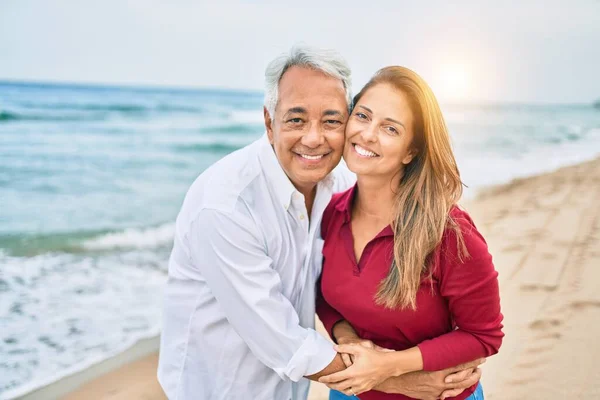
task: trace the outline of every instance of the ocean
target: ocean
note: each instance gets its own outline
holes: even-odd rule
[[[160,333],[161,292],[164,284],[176,215],[189,185],[204,169],[227,154],[262,136],[262,93],[249,91],[114,87],[0,82],[0,399],[14,398],[123,351],[139,340]],[[463,180],[469,186],[465,196],[473,196],[478,189],[590,159],[600,155],[600,111],[590,105],[473,104],[443,106]]]

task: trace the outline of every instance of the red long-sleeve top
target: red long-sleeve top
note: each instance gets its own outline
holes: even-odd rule
[[[449,214],[458,225],[469,255],[460,261],[456,233],[447,228],[440,244],[430,258],[431,277],[425,273],[417,294],[417,309],[388,309],[376,304],[374,299],[379,285],[389,272],[393,257],[393,231],[389,225],[365,246],[359,262],[356,261],[350,221],[353,200],[357,186],[334,196],[325,211],[322,222],[322,236],[325,242],[323,251],[324,261],[317,308],[319,317],[330,334],[335,323],[345,319],[353,326],[359,336],[385,348],[404,350],[418,345],[421,352],[425,371],[439,370],[497,353],[503,339],[498,281],[496,272],[485,241],[466,212],[455,206]],[[370,391],[360,395],[361,400],[384,400],[410,399],[403,395]],[[476,389],[476,384],[454,399],[463,400]]]

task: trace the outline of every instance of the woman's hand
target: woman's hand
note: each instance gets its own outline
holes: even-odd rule
[[[358,344],[368,348],[375,345],[369,340],[365,340],[358,337],[343,337],[337,340],[339,345],[354,344]],[[341,353],[341,356],[346,368],[350,367],[353,363],[353,358],[350,354],[346,353]]]
[[[345,337],[342,337],[337,340],[339,345],[357,344],[366,348],[384,352],[392,352],[393,350],[383,348],[375,344],[371,340],[362,339],[356,336],[349,336]],[[352,355],[347,353],[341,353],[342,359],[347,369],[353,364],[354,360]]]
[[[376,345],[371,341],[360,338],[350,323],[346,320],[341,320],[334,325],[332,329],[332,333],[335,340],[340,345],[356,343],[368,348],[374,348],[380,350],[387,350]],[[350,367],[353,363],[353,358],[350,354],[342,353],[341,356],[346,368]]]
[[[342,392],[348,395],[357,395],[370,390],[392,376],[394,376],[397,369],[389,356],[395,351],[384,349],[375,345],[371,341],[361,340],[362,341],[347,344],[343,344],[333,347],[340,353],[349,355],[352,363],[346,370],[339,372],[320,378],[319,382],[325,383],[330,388]]]

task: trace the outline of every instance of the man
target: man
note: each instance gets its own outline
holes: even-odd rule
[[[322,241],[319,236],[321,216],[332,195],[349,187],[354,179],[348,171],[341,168],[334,170],[341,158],[344,142],[344,130],[351,102],[350,87],[350,69],[335,52],[295,48],[290,53],[271,62],[266,71],[266,90],[264,115],[267,134],[252,144],[222,159],[199,176],[188,192],[177,220],[174,246],[170,261],[158,377],[169,399],[306,399],[310,380],[344,369],[344,363],[328,341],[314,330],[315,285],[320,273]],[[417,393],[417,385],[427,387],[430,393],[444,390],[443,379],[448,373],[438,376],[424,373],[416,376],[395,378],[395,384],[407,393]],[[474,383],[478,377],[472,366],[456,376],[461,381],[467,374],[470,380],[461,387]],[[425,383],[437,379],[437,386]]]

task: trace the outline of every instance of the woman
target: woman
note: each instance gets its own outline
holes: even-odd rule
[[[348,168],[358,176],[355,188],[334,196],[324,214],[322,225],[324,263],[321,284],[322,294],[316,309],[325,326],[336,342],[348,369],[320,379],[330,387],[348,395],[359,395],[361,400],[409,399],[404,395],[384,393],[387,378],[419,370],[439,370],[497,353],[503,337],[497,276],[486,244],[467,213],[456,206],[462,192],[462,184],[451,148],[449,136],[438,104],[430,88],[415,72],[402,67],[388,67],[379,71],[355,97],[353,110],[347,123],[344,156]],[[475,385],[453,399],[482,399],[481,386]],[[370,347],[358,344],[361,339],[369,340],[377,346]]]

